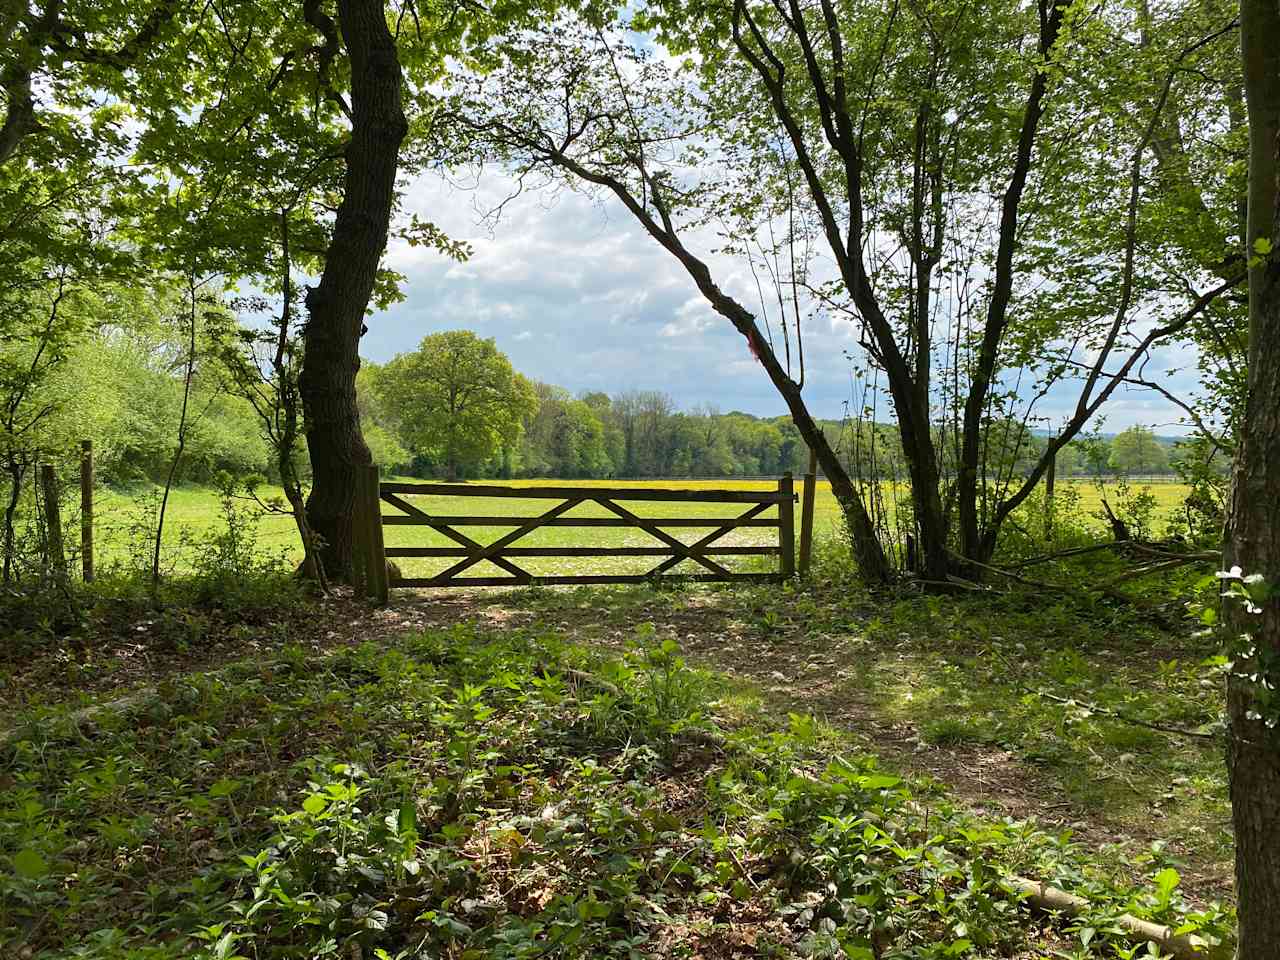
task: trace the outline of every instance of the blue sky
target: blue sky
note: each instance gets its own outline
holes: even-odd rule
[[[412,348],[428,333],[464,328],[493,339],[524,375],[578,392],[598,389],[612,394],[634,389],[667,391],[684,409],[707,404],[769,417],[786,412],[763,371],[751,357],[741,336],[709,309],[681,267],[633,222],[621,206],[565,190],[555,194],[527,192],[508,203],[498,224],[483,223],[482,212],[495,206],[510,190],[510,181],[488,174],[472,189],[460,189],[436,175],[423,175],[408,186],[405,210],[435,222],[453,237],[471,242],[474,256],[460,265],[426,249],[392,242],[388,262],[407,276],[405,301],[370,318],[361,353],[379,363]],[[815,416],[838,419],[851,397],[851,365],[844,353],[856,349],[853,325],[839,317],[806,325],[806,400]],[[1121,389],[1104,409],[1108,432],[1139,423],[1176,433],[1177,410],[1153,392]],[[751,308],[757,302],[754,282],[742,264],[708,255],[720,285]],[[1070,390],[1055,390],[1037,409],[1052,417],[1062,418],[1075,400]],[[1146,370],[1173,384],[1190,378],[1165,374],[1174,356],[1157,356]],[[694,246],[705,255],[715,238],[698,238]]]

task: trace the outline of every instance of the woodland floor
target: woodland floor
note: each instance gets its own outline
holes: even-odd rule
[[[1140,885],[1156,860],[1178,862],[1186,895],[1198,901],[1232,899],[1229,822],[1219,743],[1158,732],[1107,716],[1108,708],[1173,726],[1211,730],[1219,693],[1201,641],[1162,622],[1136,622],[1128,612],[1084,612],[1027,598],[1024,609],[998,609],[965,599],[906,597],[887,605],[863,596],[846,597],[777,589],[543,589],[397,592],[389,609],[372,610],[338,596],[315,608],[256,623],[211,621],[198,627],[212,642],[162,643],[166,631],[189,638],[192,624],[171,622],[164,613],[113,625],[111,642],[5,665],[0,690],[13,706],[78,706],[85,711],[147,691],[165,678],[219,667],[289,643],[322,650],[468,622],[484,628],[546,629],[571,642],[617,650],[649,638],[677,640],[690,664],[727,675],[737,692],[722,700],[717,719],[731,726],[764,715],[809,714],[847,733],[851,749],[878,755],[889,770],[934,780],[977,816],[1032,818],[1048,830],[1063,829]],[[1033,691],[1056,690],[1069,704],[1045,700]]]
[[[754,608],[741,591],[692,591],[663,595],[648,591],[476,591],[422,591],[399,598],[392,609],[372,615],[382,622],[429,626],[468,621],[496,627],[547,624],[572,641],[621,649],[636,643],[636,624],[653,623],[656,639],[676,639],[690,663],[743,682],[745,713],[808,714],[844,730],[857,749],[879,756],[886,767],[911,776],[932,778],[977,815],[1037,820],[1047,829],[1069,829],[1087,848],[1112,847],[1116,862],[1133,865],[1132,882],[1141,884],[1146,850],[1157,844],[1178,859],[1186,893],[1204,899],[1232,899],[1232,858],[1224,784],[1212,778],[1223,757],[1217,742],[1200,743],[1118,723],[1083,752],[1091,761],[1036,749],[1027,742],[983,731],[983,722],[998,727],[1001,713],[1029,705],[998,702],[1002,692],[988,688],[989,703],[947,701],[945,689],[921,690],[936,680],[911,669],[930,636],[901,634],[877,651],[863,629],[877,617],[869,606],[861,623],[833,624],[822,616],[787,618],[762,626],[765,610]],[[1158,651],[1143,647],[1109,652],[1105,660],[1117,676],[1148,673]],[[1143,764],[1157,759],[1128,752],[1144,748],[1163,751],[1166,764]],[[889,690],[875,682],[887,669],[904,690]],[[1069,709],[1053,702],[1038,704],[1049,715],[1069,713]],[[1170,663],[1188,650],[1162,651]]]

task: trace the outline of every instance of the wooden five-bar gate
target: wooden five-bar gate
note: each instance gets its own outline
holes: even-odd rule
[[[795,575],[794,494],[791,474],[783,475],[775,490],[659,489],[632,487],[541,486],[519,487],[475,484],[380,482],[375,468],[371,468],[357,492],[356,524],[357,590],[385,603],[390,587],[462,587],[559,584],[642,583],[676,579],[699,581],[781,581]],[[647,533],[654,542],[651,546],[529,546],[519,544],[531,532],[546,527],[629,528]],[[409,501],[407,497],[515,498],[548,502],[548,508],[530,516],[482,515],[440,515]],[[527,558],[617,557],[652,557],[658,562],[650,569],[641,573],[534,574],[521,565]],[[742,508],[735,516],[643,517],[624,505],[647,502],[736,505]],[[422,526],[437,531],[456,546],[384,546],[384,526]],[[442,558],[456,561],[432,576],[405,576],[388,573],[388,558]],[[740,528],[777,529],[777,543],[767,545],[736,545],[717,542]],[[774,571],[740,572],[723,565],[721,558],[776,554],[778,561]],[[484,545],[462,531],[469,527],[511,527],[510,532]],[[674,528],[709,528],[709,532],[688,543],[667,532]],[[605,516],[574,516],[569,513],[583,504],[603,508]],[[468,573],[485,561],[505,572],[500,576]],[[677,574],[674,568],[688,560],[697,571]],[[382,503],[398,511],[384,516]]]

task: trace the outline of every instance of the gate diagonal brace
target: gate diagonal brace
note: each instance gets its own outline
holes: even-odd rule
[[[483,551],[485,546],[457,531],[443,518],[432,516],[394,494],[385,492],[381,494],[383,500],[402,510],[408,515],[422,520],[424,524],[452,539],[456,543],[474,553]],[[529,573],[510,561],[500,558],[490,558],[495,565],[513,575],[516,582],[529,583],[532,579]]]
[[[733,526],[723,526],[709,533],[692,544],[688,546],[688,550],[693,551],[699,550],[708,546],[732,530]],[[681,556],[674,556],[663,561],[649,572],[646,576],[659,576],[680,563],[685,558]],[[751,507],[737,517],[731,518],[733,522],[750,519],[756,516],[773,504],[759,503]]]
[[[434,577],[433,581],[442,584],[454,578],[459,573],[484,560],[489,560],[502,568],[515,573],[521,583],[533,582],[531,575],[498,555],[503,549],[544,524],[547,520],[552,519],[581,504],[587,498],[568,499],[517,528],[501,538],[486,546],[482,546],[460,534],[450,533],[456,539],[468,540],[467,547],[473,551],[470,555]]]
[[[628,520],[635,526],[671,547],[673,551],[672,566],[686,559],[691,559],[715,573],[726,577],[731,576],[730,571],[704,555],[694,552],[695,548],[669,535],[654,523],[638,516],[604,497],[595,497],[595,502]],[[723,533],[727,528],[719,528]]]

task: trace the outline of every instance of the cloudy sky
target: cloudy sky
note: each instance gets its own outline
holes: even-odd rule
[[[493,339],[522,374],[578,392],[599,390],[613,394],[633,389],[665,391],[685,409],[706,404],[770,417],[786,412],[761,367],[751,358],[743,338],[708,307],[683,269],[633,222],[621,206],[574,193],[525,193],[507,204],[498,224],[487,223],[483,215],[510,192],[511,182],[492,174],[462,188],[432,174],[415,180],[407,193],[406,211],[434,222],[454,238],[469,241],[474,253],[466,263],[455,263],[432,251],[395,242],[388,254],[390,264],[406,276],[405,301],[371,318],[361,353],[379,363],[414,347],[428,333],[464,328]],[[852,395],[851,366],[844,353],[855,348],[853,325],[840,317],[806,325],[806,399],[815,416],[839,419]],[[1178,412],[1152,392],[1121,389],[1105,409],[1108,432],[1140,422],[1173,433]],[[743,264],[707,256],[722,287],[752,308],[758,303],[754,282]],[[1055,419],[1063,417],[1073,398],[1070,391],[1058,391],[1037,408]],[[1149,376],[1168,366],[1169,357],[1159,357],[1147,367]],[[703,256],[715,240],[707,236],[692,247]]]

